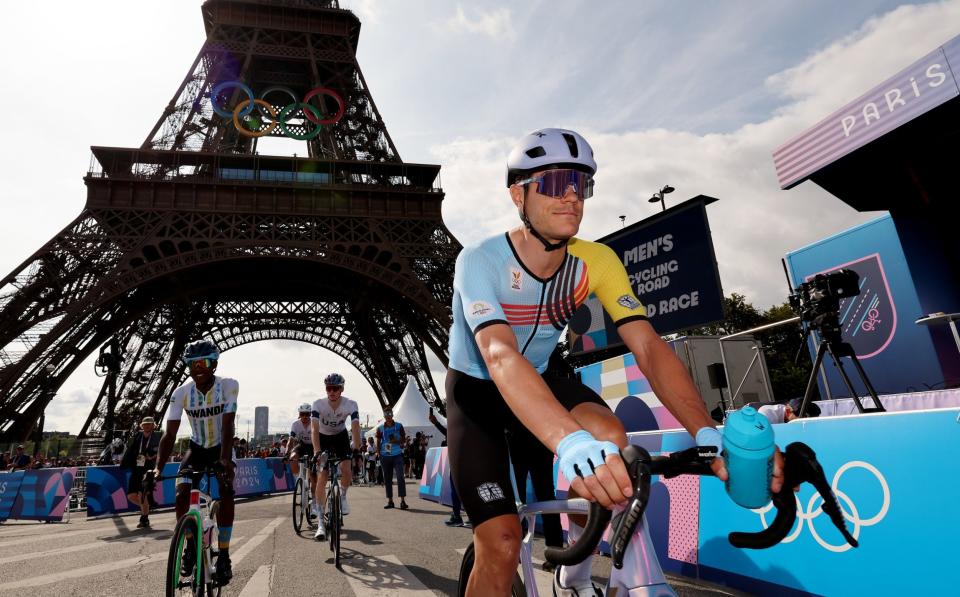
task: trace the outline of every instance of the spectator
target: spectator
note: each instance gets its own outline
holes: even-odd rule
[[[278,457],[281,455],[280,442],[274,441],[272,446],[268,454],[264,455],[264,457]]]
[[[383,482],[377,478],[377,451],[373,437],[367,437],[368,443],[366,450],[366,456],[367,478],[369,484],[378,483]]]
[[[153,471],[156,467],[156,461],[160,440],[160,434],[153,432],[156,428],[155,420],[151,417],[145,417],[140,423],[141,431],[133,435],[122,456],[120,466],[131,470],[127,491],[128,500],[140,508],[141,516],[136,528],[150,528],[150,522],[148,517],[151,505],[155,505],[153,498],[153,482],[144,483],[144,476],[147,471]]]
[[[769,420],[772,424],[787,423],[800,418],[798,413],[802,403],[802,399],[796,398],[786,403],[774,403],[768,404],[756,403],[755,408]],[[810,402],[807,407],[807,411],[804,418],[817,417],[822,413],[820,409],[815,403]]]
[[[0,452],[0,471],[4,471],[10,466],[10,462],[5,452]]]
[[[386,496],[388,501],[384,509],[390,509],[395,507],[393,499],[393,476],[397,475],[398,493],[400,500],[400,509],[405,510],[409,508],[405,501],[406,491],[406,481],[404,475],[403,450],[402,446],[408,443],[403,425],[398,422],[394,421],[392,409],[387,408],[384,412],[384,423],[377,427],[376,436],[380,458],[384,472],[384,477]]]
[[[31,460],[30,456],[24,453],[24,445],[17,445],[14,453],[11,457],[11,462],[8,468],[10,471],[25,470],[29,467]]]

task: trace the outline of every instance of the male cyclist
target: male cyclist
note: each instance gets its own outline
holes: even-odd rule
[[[308,403],[301,403],[298,409],[298,418],[292,423],[285,453],[289,459],[294,477],[299,476],[299,461],[309,462],[314,453],[311,435],[311,420],[312,406]],[[315,489],[317,477],[315,468],[308,464],[309,489],[314,498],[312,516],[318,516],[318,511]]]
[[[576,131],[543,128],[524,137],[508,157],[506,185],[523,225],[462,250],[456,261],[449,369],[446,379],[450,463],[454,482],[474,526],[475,564],[467,588],[467,596],[508,595],[518,561],[521,533],[510,479],[507,445],[503,432],[530,433],[559,457],[560,470],[571,483],[572,492],[609,508],[625,502],[632,492],[630,480],[617,451],[628,444],[623,426],[599,396],[575,379],[544,374],[559,335],[576,310],[591,293],[597,295],[660,400],[701,445],[720,446],[721,438],[684,366],[648,322],[643,306],[634,294],[621,261],[609,247],[575,238],[583,215],[584,200],[592,196],[596,164],[591,146]],[[591,558],[578,566],[558,568],[554,580],[555,595],[600,595],[590,580]],[[574,543],[582,532],[583,517],[571,521],[569,539]],[[712,469],[721,480],[728,478],[722,459],[717,458]],[[782,460],[775,465],[775,491],[782,482]]]
[[[344,377],[338,373],[330,373],[324,380],[327,397],[316,400],[312,407],[312,416],[311,437],[314,450],[318,455],[325,451],[331,451],[340,459],[341,497],[341,511],[344,516],[350,513],[346,493],[352,482],[351,465],[352,450],[360,447],[360,430],[358,406],[356,402],[342,395],[345,382]],[[325,527],[323,521],[323,507],[326,501],[326,485],[329,473],[325,469],[320,471],[315,493],[315,502],[318,506],[318,527],[315,534],[315,540],[325,540]],[[351,419],[352,445],[347,432],[345,422],[347,418]]]
[[[189,368],[190,380],[175,390],[171,397],[164,434],[161,439],[154,476],[159,476],[173,449],[183,412],[189,416],[192,432],[190,445],[179,467],[200,470],[219,462],[223,472],[217,475],[220,497],[217,518],[219,530],[218,541],[219,553],[215,573],[218,583],[225,586],[232,577],[229,548],[234,518],[234,479],[233,442],[239,385],[236,380],[214,375],[220,354],[215,342],[205,339],[187,344],[181,359]],[[177,480],[175,509],[178,521],[189,509],[190,487],[189,478],[180,476]],[[191,575],[196,558],[195,542],[187,541],[181,572],[185,577]],[[201,476],[194,474],[193,483],[198,484]]]

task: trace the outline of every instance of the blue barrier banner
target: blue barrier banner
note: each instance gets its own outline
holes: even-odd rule
[[[12,510],[14,502],[18,494],[25,472],[22,471],[0,473],[0,521],[8,519]]]
[[[775,425],[777,442],[782,448],[794,441],[802,441],[814,449],[843,509],[850,533],[860,542],[860,548],[850,548],[822,511],[820,500],[809,485],[804,485],[798,495],[798,521],[784,542],[768,550],[741,550],[730,546],[726,535],[733,530],[756,532],[772,521],[770,507],[750,511],[733,504],[716,478],[703,478],[701,484],[699,564],[701,576],[759,594],[790,594],[790,590],[821,595],[868,595],[945,594],[950,592],[956,557],[955,534],[960,525],[957,497],[960,493],[960,464],[953,456],[960,448],[957,408],[833,418]]]
[[[5,516],[0,507],[0,518],[7,518],[25,520],[34,520],[57,521],[62,520],[65,511],[69,504],[69,495],[76,472],[76,468],[61,468],[57,469],[42,469],[22,471],[20,481],[8,512]],[[3,491],[3,504],[7,503],[8,491]],[[0,486],[4,481],[0,480]],[[11,485],[16,484],[15,480]]]
[[[130,470],[114,466],[87,467],[87,516],[93,516],[130,511],[138,508],[127,500],[126,490],[129,482]],[[281,458],[253,458],[236,460],[237,466],[234,482],[236,496],[249,496],[290,490],[296,482],[288,466]],[[163,470],[163,477],[170,477],[158,484],[153,496],[159,506],[172,506],[175,500],[175,476],[179,469],[179,463],[172,462],[166,464]],[[207,478],[202,478],[200,489],[209,494],[215,499],[219,499],[219,490],[215,478],[210,489],[207,485]]]

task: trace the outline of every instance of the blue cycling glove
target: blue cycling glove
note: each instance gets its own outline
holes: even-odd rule
[[[559,466],[566,479],[571,482],[579,476],[585,478],[594,474],[594,470],[605,463],[605,456],[612,454],[619,454],[619,448],[613,442],[596,440],[590,433],[584,430],[579,430],[564,437],[557,446],[557,454],[559,458]]]
[[[722,434],[715,428],[707,426],[699,429],[695,436],[696,445],[699,447],[703,447],[712,446],[716,448],[718,455],[722,450]]]

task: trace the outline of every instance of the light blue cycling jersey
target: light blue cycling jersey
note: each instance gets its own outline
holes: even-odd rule
[[[510,325],[516,337],[518,347],[539,373],[543,373],[563,329],[575,311],[591,294],[595,294],[616,325],[647,317],[645,309],[633,292],[623,265],[612,249],[602,244],[573,238],[567,244],[565,260],[551,277],[543,280],[530,272],[520,260],[507,234],[501,234],[462,250],[457,259],[454,278],[453,315],[449,345],[449,366],[470,376],[485,379],[491,379],[473,335],[488,325],[503,323]]]

